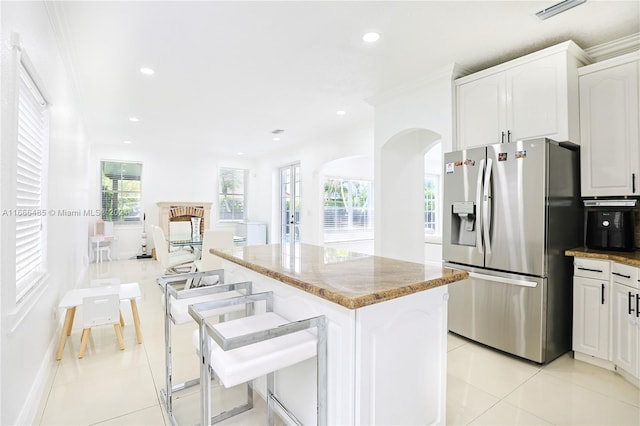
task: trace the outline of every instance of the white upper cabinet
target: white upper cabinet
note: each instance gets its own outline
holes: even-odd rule
[[[582,197],[640,195],[639,104],[639,69],[640,53],[632,53],[580,69],[580,119],[582,140],[581,157],[581,193]]]
[[[560,141],[571,141],[579,144],[579,132],[577,74],[578,67],[588,62],[586,55],[575,43],[569,41],[456,80],[456,95],[457,109],[456,122],[457,150],[494,143],[506,143],[518,140],[540,137],[547,137]]]
[[[499,135],[506,129],[505,99],[506,86],[504,73],[499,73],[480,80],[473,81],[458,86],[457,90],[458,106],[458,133],[459,149],[467,148],[499,142]]]

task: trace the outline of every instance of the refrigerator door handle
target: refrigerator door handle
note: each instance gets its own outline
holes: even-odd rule
[[[480,160],[479,169],[476,185],[476,209],[478,209],[477,215],[480,212],[480,205],[481,207],[483,193],[482,188],[482,182],[485,159]],[[482,234],[479,228],[476,232],[476,246],[480,254],[484,254],[484,250],[482,240]],[[481,224],[481,217],[476,217],[476,223]]]
[[[483,192],[482,227],[483,230],[484,244],[487,255],[491,253],[490,228],[491,219],[490,212],[490,189],[492,166],[492,159],[487,159],[487,165],[484,179]]]
[[[469,277],[475,278],[502,283],[520,286],[533,288],[537,287],[537,283],[533,281],[523,280],[517,279],[507,278],[485,274],[474,272],[469,272]]]

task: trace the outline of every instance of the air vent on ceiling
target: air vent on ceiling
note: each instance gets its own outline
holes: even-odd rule
[[[565,0],[560,2],[542,10],[536,13],[536,16],[543,20],[547,19],[553,16],[586,2],[586,0]]]

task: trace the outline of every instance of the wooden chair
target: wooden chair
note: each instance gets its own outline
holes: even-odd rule
[[[92,296],[83,298],[83,330],[81,336],[81,343],[78,358],[83,358],[92,327],[103,325],[112,324],[114,327],[120,350],[125,348],[120,321],[120,299],[117,289],[115,293],[98,296]]]

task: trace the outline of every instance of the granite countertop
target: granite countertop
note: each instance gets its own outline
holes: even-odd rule
[[[236,247],[232,249],[210,249],[211,253],[225,259],[350,309],[355,309],[466,279],[468,274],[462,271],[352,252],[345,250],[305,244],[295,244],[295,253],[291,253],[290,245],[267,245]]]
[[[565,255],[577,257],[610,260],[625,264],[632,266],[640,267],[640,251],[625,252],[619,251],[605,251],[590,249],[582,247],[575,248],[565,251]]]

